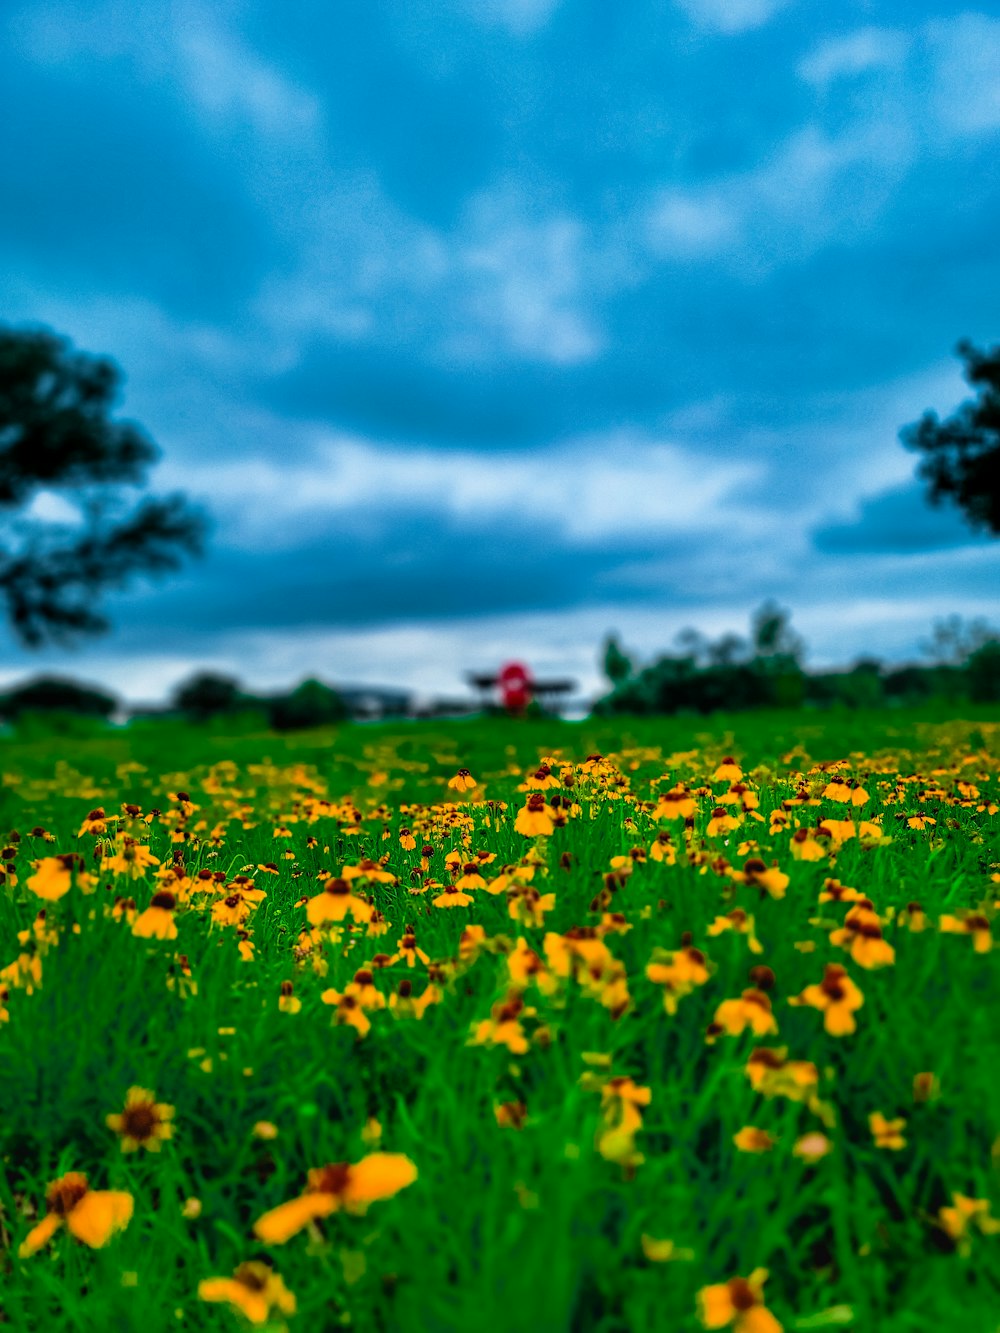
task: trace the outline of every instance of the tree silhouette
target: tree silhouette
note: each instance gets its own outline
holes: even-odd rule
[[[30,646],[102,631],[109,625],[96,606],[103,592],[127,584],[136,574],[156,575],[177,568],[185,556],[200,553],[207,520],[179,494],[130,501],[125,488],[140,486],[159,451],[135,423],[112,420],[111,413],[120,391],[121,373],[112,360],[76,351],[68,340],[43,329],[17,329],[0,326],[0,588],[15,635]],[[39,495],[69,492],[60,507],[65,516],[44,518],[45,508],[34,504]]]
[[[754,612],[751,619],[751,628],[754,656],[760,662],[773,662],[795,665],[801,660],[805,651],[804,641],[790,628],[790,613],[778,606],[774,601],[769,599]]]
[[[924,454],[918,473],[929,485],[929,498],[935,505],[946,499],[958,505],[973,528],[1000,534],[1000,344],[987,352],[979,351],[968,340],[958,343],[956,353],[966,362],[965,379],[976,389],[977,399],[964,401],[943,423],[933,411],[926,412],[920,420],[903,428],[899,435],[906,446]]]
[[[614,686],[620,685],[633,674],[633,662],[623,650],[616,635],[611,633],[605,640],[603,659],[604,673]]]

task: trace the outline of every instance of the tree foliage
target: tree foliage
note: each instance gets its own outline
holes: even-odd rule
[[[603,668],[605,674],[614,687],[625,682],[633,673],[633,663],[629,657],[622,648],[616,635],[612,634],[606,638],[603,659]]]
[[[117,706],[116,698],[104,690],[65,677],[41,676],[24,682],[0,694],[0,716],[14,719],[27,712],[63,712],[86,716],[108,718]]]
[[[122,387],[120,370],[110,359],[76,351],[69,341],[44,329],[17,329],[0,326],[0,588],[15,634],[31,646],[107,629],[97,604],[106,591],[126,585],[135,575],[156,575],[178,568],[184,557],[201,551],[206,519],[179,494],[134,499],[126,488],[141,486],[159,451],[138,425],[111,417]],[[35,502],[48,494],[60,497],[59,518],[47,517]]]
[[[929,498],[933,504],[948,501],[958,505],[973,528],[1000,535],[1000,344],[987,351],[978,351],[969,341],[961,341],[955,351],[966,363],[965,378],[976,391],[976,398],[962,403],[950,417],[942,422],[933,411],[926,412],[920,420],[903,428],[901,438],[905,445],[923,454],[918,474],[929,484]]]

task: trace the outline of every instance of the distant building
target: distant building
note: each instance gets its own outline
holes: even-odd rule
[[[548,710],[557,714],[576,688],[576,682],[569,679],[536,679],[527,667],[516,662],[503,665],[496,673],[469,672],[465,677],[477,692],[481,707],[502,705],[514,713],[520,712],[535,699]]]
[[[344,703],[351,718],[358,720],[378,720],[407,717],[414,714],[415,695],[408,691],[363,686],[359,687],[337,687],[337,692]]]

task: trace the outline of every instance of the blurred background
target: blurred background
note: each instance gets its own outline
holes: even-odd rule
[[[614,634],[619,686],[661,655],[724,667],[754,656],[796,656],[813,674],[866,662],[965,661],[1000,617],[1000,542],[953,503],[933,507],[899,431],[932,409],[945,419],[973,394],[954,349],[962,337],[985,349],[1000,338],[1000,19],[926,0],[661,0],[614,6],[605,0],[304,0],[294,5],[176,0],[9,0],[0,19],[2,321],[12,330],[44,327],[121,367],[124,388],[114,415],[139,423],[160,461],[133,479],[160,495],[180,491],[208,518],[203,550],[160,579],[122,580],[101,597],[108,633],[47,635],[33,648],[5,629],[0,639],[0,687],[41,672],[89,680],[133,704],[157,704],[199,670],[236,678],[249,693],[286,690],[305,677],[407,699],[476,698],[466,673],[487,677],[512,656],[543,678],[572,681],[575,707],[608,689],[607,635]],[[11,551],[31,524],[73,532],[83,492],[39,479],[8,513]],[[764,603],[787,613],[770,648],[756,642]]]

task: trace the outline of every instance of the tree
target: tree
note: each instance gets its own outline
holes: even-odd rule
[[[975,702],[1000,702],[1000,639],[994,639],[984,643],[971,654],[966,669],[968,678],[970,699]]]
[[[746,642],[738,635],[732,632],[727,632],[717,640],[709,643],[707,649],[707,657],[710,665],[727,667],[735,665],[746,658],[748,649]]]
[[[276,697],[270,701],[270,718],[272,726],[279,730],[305,729],[338,723],[344,720],[347,710],[341,697],[334,689],[315,679],[306,679],[287,695]]]
[[[242,698],[238,681],[230,677],[209,672],[199,672],[180,684],[175,690],[173,696],[173,706],[198,720],[204,720],[221,713],[232,712],[238,708]]]
[[[805,646],[801,638],[790,627],[790,613],[781,608],[772,600],[767,600],[754,612],[751,621],[752,643],[756,659],[771,660],[782,663],[798,664],[805,651]]]
[[[985,352],[977,350],[968,340],[957,345],[956,354],[966,362],[965,379],[976,389],[977,399],[964,401],[949,418],[942,422],[933,411],[926,412],[919,421],[902,428],[900,437],[904,444],[924,455],[917,474],[929,484],[929,499],[934,505],[946,500],[958,505],[973,528],[1000,535],[1000,344]]]
[[[614,686],[619,686],[631,677],[634,669],[632,661],[623,650],[616,635],[612,634],[606,639],[603,660],[604,673]]]
[[[108,718],[118,705],[115,698],[101,689],[81,684],[73,680],[60,677],[42,676],[24,682],[0,695],[0,716],[16,717],[25,712],[67,712],[88,716]]]
[[[921,644],[921,650],[933,663],[941,665],[963,666],[977,650],[988,643],[996,641],[997,633],[984,618],[977,618],[967,621],[957,614],[953,614],[943,619],[938,619],[934,623],[931,641]]]
[[[121,386],[121,372],[112,360],[75,351],[69,341],[43,329],[16,329],[0,325],[0,590],[15,634],[29,646],[106,630],[107,622],[96,607],[103,592],[126,585],[136,574],[156,575],[177,568],[185,556],[200,553],[206,526],[205,517],[178,494],[130,501],[124,488],[141,486],[159,451],[137,424],[111,419]],[[34,501],[56,492],[66,516],[46,519],[31,511]]]

